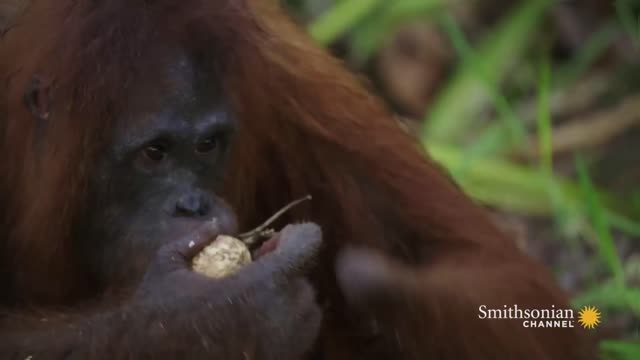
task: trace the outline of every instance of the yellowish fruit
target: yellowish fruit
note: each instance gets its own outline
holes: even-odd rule
[[[209,245],[202,250],[199,254],[195,256],[192,262],[192,269],[196,272],[214,278],[221,278],[233,274],[252,261],[252,259],[249,247],[259,245],[258,240],[271,238],[274,234],[273,230],[268,228],[275,220],[291,208],[303,202],[311,199],[310,194],[290,203],[273,215],[261,225],[251,231],[238,235],[240,239],[227,235],[220,235]]]
[[[192,267],[194,271],[212,278],[221,278],[233,274],[252,261],[250,251],[243,241],[228,235],[219,235],[214,241],[193,258]]]

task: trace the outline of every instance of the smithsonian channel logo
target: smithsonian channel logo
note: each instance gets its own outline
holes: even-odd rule
[[[537,309],[521,308],[517,305],[508,306],[504,304],[503,308],[489,308],[485,305],[481,305],[479,309],[478,319],[509,319],[522,320],[523,327],[528,328],[572,328],[580,326],[586,329],[593,329],[600,324],[601,313],[595,307],[585,306],[576,314],[573,309],[557,308],[553,305],[547,309]]]

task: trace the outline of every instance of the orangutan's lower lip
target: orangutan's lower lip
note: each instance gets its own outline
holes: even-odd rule
[[[279,240],[277,235],[276,235],[262,244],[258,249],[254,251],[253,256],[254,260],[259,258],[269,253],[274,251],[277,248]]]

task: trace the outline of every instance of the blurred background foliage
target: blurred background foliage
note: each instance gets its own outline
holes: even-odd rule
[[[521,247],[553,269],[562,286],[572,293],[575,306],[594,305],[603,313],[602,325],[596,329],[604,359],[640,359],[640,163],[640,0],[517,0],[285,0],[295,18],[306,27],[313,38],[362,76],[362,80],[386,101],[402,123],[420,139],[431,156],[444,166],[470,195],[491,210],[497,223],[510,233]]]

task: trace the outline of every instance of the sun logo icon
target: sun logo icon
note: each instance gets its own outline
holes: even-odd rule
[[[586,329],[592,329],[600,323],[601,314],[595,307],[585,306],[579,313],[579,317],[578,321],[580,325],[582,325]]]

